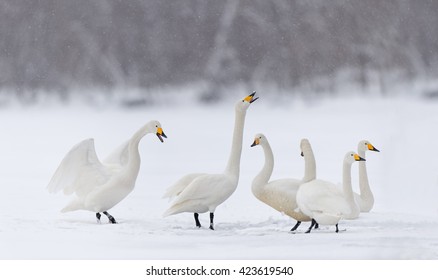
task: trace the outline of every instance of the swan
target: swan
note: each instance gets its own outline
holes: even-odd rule
[[[65,207],[60,212],[66,212],[78,210],[88,210],[96,213],[96,218],[100,223],[101,212],[106,215],[111,223],[116,223],[115,218],[106,212],[122,200],[133,190],[140,166],[140,155],[138,149],[140,140],[148,133],[155,133],[161,142],[167,137],[158,121],[153,120],[147,123],[132,136],[129,141],[122,145],[117,149],[104,161],[100,162],[95,152],[94,139],[86,139],[74,146],[64,158],[55,172],[48,185],[47,188],[50,193],[55,193],[61,190],[67,195],[76,194],[75,198]]]
[[[374,202],[374,198],[369,185],[367,171],[366,166],[366,162],[359,162],[359,182],[360,194],[355,193],[355,198],[358,203],[360,208],[360,212],[369,212],[373,208]],[[358,152],[359,156],[365,159],[366,150],[367,151],[381,152],[373,146],[368,140],[363,140],[358,143]]]
[[[201,227],[199,220],[199,213],[210,212],[210,229],[214,231],[214,214],[216,207],[228,199],[235,190],[237,186],[239,178],[243,134],[246,112],[252,103],[258,99],[254,92],[238,102],[235,106],[235,120],[231,151],[225,171],[221,174],[209,174],[199,173],[186,175],[179,180],[166,191],[165,197],[175,197],[170,207],[163,214],[164,217],[184,212],[189,212],[194,213],[196,227]]]
[[[296,196],[299,186],[316,178],[316,166],[311,145],[307,139],[302,139],[300,144],[301,150],[301,155],[304,156],[305,164],[305,174],[303,179],[294,179],[290,178],[280,179],[268,182],[272,174],[274,163],[273,153],[268,140],[266,136],[260,133],[255,135],[254,141],[251,147],[259,145],[264,149],[265,161],[263,168],[253,180],[252,183],[252,192],[257,199],[264,203],[296,220],[297,222],[291,231],[295,231],[303,221],[311,221],[311,218],[300,211],[296,211],[297,207]]]
[[[297,193],[297,203],[300,210],[305,214],[312,218],[312,224],[306,233],[310,233],[313,227],[316,223],[324,225],[336,225],[336,232],[339,232],[338,225],[339,220],[360,211],[353,194],[351,182],[351,166],[354,161],[366,161],[364,159],[354,152],[349,152],[344,156],[343,167],[343,188],[342,190],[333,183],[321,180],[313,180],[301,185]]]
[[[206,175],[206,173],[191,173],[193,174],[188,174],[184,176],[181,178],[166,190],[165,195],[164,193],[163,198],[167,198],[170,200],[174,198],[180,194],[194,179],[203,175]]]

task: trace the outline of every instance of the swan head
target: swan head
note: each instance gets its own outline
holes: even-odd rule
[[[365,159],[361,157],[356,153],[353,151],[347,152],[344,158],[344,162],[350,164],[354,163],[356,161],[366,161]]]
[[[301,156],[304,157],[304,155],[305,151],[309,151],[309,148],[311,151],[311,146],[309,140],[305,138],[301,140],[300,145],[301,152]]]
[[[146,131],[150,133],[155,133],[161,142],[164,142],[163,137],[166,138],[168,137],[165,134],[159,121],[153,120],[146,125],[147,130]]]
[[[366,140],[363,140],[359,142],[358,147],[358,151],[363,152],[370,151],[381,152],[371,144],[370,141]]]
[[[251,146],[252,147],[259,145],[262,145],[267,142],[267,140],[265,136],[262,134],[260,133],[255,135],[254,140]]]
[[[236,105],[236,110],[239,111],[245,111],[249,108],[250,104],[257,100],[260,97],[255,97],[253,96],[257,93],[254,91],[253,93],[247,96],[241,100],[238,101]]]

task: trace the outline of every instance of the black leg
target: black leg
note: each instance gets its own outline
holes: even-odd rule
[[[97,222],[100,223],[101,214],[100,213],[96,213]]]
[[[317,222],[313,219],[312,218],[311,225],[307,231],[304,233],[310,233],[313,227],[314,227],[316,223]]]
[[[297,221],[297,223],[295,225],[290,231],[294,231],[300,226],[301,222],[302,221]]]
[[[198,216],[199,218],[199,214],[198,213],[194,213],[195,223],[196,221],[196,227],[200,228],[201,226],[200,222]]]
[[[208,227],[212,230],[214,230],[214,226],[213,228],[214,222],[214,213],[212,212],[210,212],[210,227]]]
[[[113,216],[111,216],[108,212],[104,211],[105,212],[101,212],[104,214],[108,217],[109,221],[113,224],[116,224],[117,223]]]
[[[338,225],[337,223],[336,225],[336,233],[338,233],[339,232]]]
[[[319,224],[317,223],[316,223],[314,228],[317,229],[319,228]]]

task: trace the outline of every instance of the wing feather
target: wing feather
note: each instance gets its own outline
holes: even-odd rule
[[[129,151],[128,149],[129,145],[129,141],[127,141],[121,145],[110,154],[102,163],[109,164],[119,165],[123,166],[127,164],[129,160]]]
[[[94,139],[86,139],[74,146],[64,158],[55,172],[47,187],[49,192],[54,193],[61,191],[68,195],[74,193],[76,193],[79,197],[84,196],[92,191],[95,187],[103,184],[108,181],[110,177],[107,168],[104,167],[98,159],[95,150],[94,143]]]
[[[335,215],[340,215],[346,211],[348,212],[349,210],[348,206],[345,201],[344,195],[342,189],[331,183],[323,181],[319,181],[320,185],[318,186],[314,186],[311,192],[311,196],[306,199],[307,207],[313,211],[323,212]]]
[[[186,187],[193,181],[197,178],[203,175],[205,175],[205,173],[192,173],[194,174],[189,174],[184,176],[178,180],[178,181],[168,188],[163,196],[163,198],[167,198],[171,199],[177,196],[182,192],[183,192]]]

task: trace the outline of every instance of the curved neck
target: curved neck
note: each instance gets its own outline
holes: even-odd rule
[[[242,149],[242,144],[244,124],[245,119],[246,111],[242,111],[236,110],[235,115],[235,121],[233,134],[231,151],[227,165],[225,171],[225,173],[229,174],[238,179],[240,170],[240,161]]]
[[[274,165],[274,159],[271,147],[270,146],[267,142],[261,145],[263,149],[265,158],[265,162],[263,167],[256,177],[254,179],[252,185],[254,187],[262,186],[267,184],[272,174]]]
[[[305,173],[302,181],[305,183],[316,179],[316,164],[312,148],[310,147],[306,147],[304,152],[303,150],[304,155],[305,167],[304,173]]]
[[[368,199],[373,199],[373,195],[370,188],[367,173],[366,165],[366,161],[362,161],[360,162],[359,163],[359,182],[360,194],[361,198],[365,200]],[[365,159],[365,153],[364,151],[360,151],[359,150],[358,155]]]
[[[128,168],[131,168],[136,167],[138,173],[140,162],[141,162],[140,157],[139,151],[138,149],[140,140],[147,134],[147,128],[148,127],[144,126],[138,130],[131,138],[129,141],[128,145],[128,154],[129,158],[128,159],[128,165],[127,163]]]
[[[343,165],[343,192],[346,200],[349,205],[351,210],[351,214],[356,214],[360,211],[358,206],[355,201],[354,196],[353,190],[352,190],[351,169],[351,163],[344,162]]]

